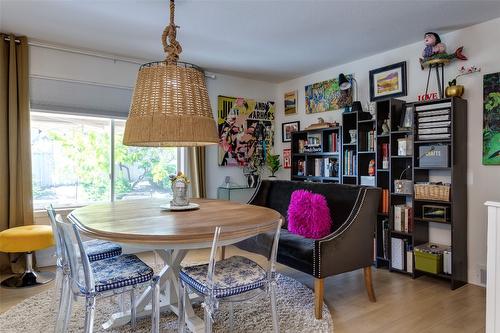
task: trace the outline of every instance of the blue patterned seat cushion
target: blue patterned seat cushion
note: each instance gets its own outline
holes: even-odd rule
[[[153,269],[148,266],[135,255],[122,255],[97,261],[91,262],[91,267],[93,271],[95,282],[95,291],[100,292],[115,289],[147,282],[153,277]]]
[[[122,249],[120,245],[107,241],[96,239],[84,242],[83,245],[88,257],[91,262],[121,255]]]
[[[247,258],[239,256],[232,256],[232,257],[216,262],[214,277],[214,294],[218,298],[231,296],[262,287],[266,280],[266,272],[263,268],[253,261]],[[207,280],[208,264],[205,264],[181,268],[180,276],[181,280],[200,293],[205,295],[208,293]]]

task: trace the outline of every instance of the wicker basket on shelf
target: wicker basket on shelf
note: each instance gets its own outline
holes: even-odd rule
[[[450,198],[450,185],[434,184],[414,184],[415,200],[436,200],[449,202]]]

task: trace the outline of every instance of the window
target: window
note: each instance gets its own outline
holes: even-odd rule
[[[179,169],[177,148],[152,148],[126,147],[122,143],[125,121],[116,119],[32,112],[31,119],[33,199],[34,209],[42,209],[50,203],[58,207],[83,205],[88,203],[151,197],[162,197],[167,198],[171,196],[170,182],[168,176]]]

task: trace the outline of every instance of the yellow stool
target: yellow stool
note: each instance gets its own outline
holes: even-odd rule
[[[26,253],[26,268],[24,273],[13,276],[1,282],[2,287],[18,288],[38,285],[46,283],[50,281],[54,278],[54,273],[48,272],[36,272],[33,268],[33,262],[32,255],[33,251],[44,249],[54,245],[53,235],[51,226],[41,225],[31,225],[27,226],[15,227],[0,232],[0,252],[13,253]]]

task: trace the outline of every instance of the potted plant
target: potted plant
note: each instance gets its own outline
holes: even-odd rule
[[[460,97],[463,95],[464,91],[464,86],[462,85],[457,85],[457,81],[458,77],[475,73],[475,72],[479,72],[482,70],[481,69],[475,66],[470,66],[472,67],[467,68],[463,65],[459,70],[459,74],[452,80],[448,82],[449,86],[447,87],[445,91],[446,97]]]
[[[271,173],[271,176],[269,177],[275,177],[275,173],[281,168],[280,155],[278,155],[268,154],[266,160],[266,165],[268,169]]]

